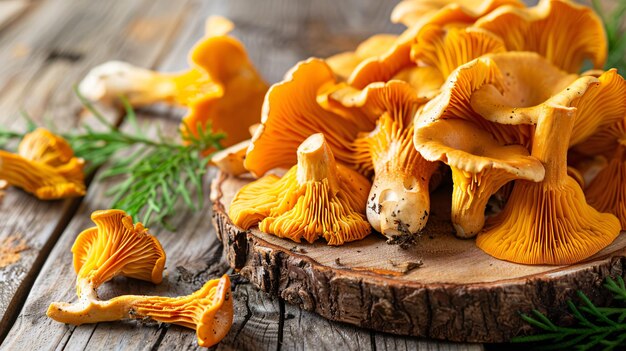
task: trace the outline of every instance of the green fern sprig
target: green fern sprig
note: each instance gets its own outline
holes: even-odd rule
[[[623,306],[598,307],[583,293],[578,290],[577,295],[582,303],[577,307],[571,300],[567,302],[568,307],[577,322],[575,327],[564,327],[556,325],[540,311],[533,310],[531,315],[522,314],[521,318],[534,327],[543,331],[544,333],[528,336],[516,337],[512,341],[518,343],[540,343],[539,348],[545,350],[579,350],[579,351],[600,349],[609,351],[626,347],[626,308],[624,304],[626,300],[626,288],[623,278],[618,276],[615,280],[607,277],[604,286],[613,296],[614,300],[620,302]]]

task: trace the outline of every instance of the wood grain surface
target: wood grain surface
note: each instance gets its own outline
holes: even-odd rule
[[[83,113],[71,89],[91,67],[111,59],[120,59],[137,65],[171,71],[185,69],[187,52],[203,32],[204,20],[209,14],[228,16],[237,26],[233,34],[245,44],[253,61],[269,82],[279,81],[285,72],[299,60],[312,56],[325,56],[352,48],[373,33],[402,31],[402,27],[388,23],[388,16],[396,1],[332,0],[266,0],[261,3],[253,0],[122,0],[100,1],[61,0],[0,0],[0,123],[4,128],[23,129],[26,121],[18,116],[23,110],[39,123],[65,132],[82,124],[94,125],[94,119]],[[45,318],[45,311],[50,301],[72,301],[75,297],[70,248],[77,234],[92,224],[88,216],[93,210],[107,208],[111,201],[104,195],[109,183],[91,182],[86,198],[63,201],[42,202],[18,190],[10,189],[0,204],[0,244],[11,237],[23,240],[28,249],[21,252],[19,261],[0,269],[0,349],[70,350],[158,350],[186,350],[197,348],[194,331],[177,326],[140,324],[136,322],[106,323],[76,327],[62,325]],[[396,337],[329,321],[257,290],[244,280],[234,276],[235,322],[229,336],[215,348],[222,350],[326,349],[375,350],[398,348],[426,350],[480,350],[483,346],[450,344]],[[174,234],[156,226],[151,230],[161,241],[168,255],[166,275],[162,284],[158,286],[121,278],[105,284],[99,292],[104,298],[126,293],[172,295],[191,293],[209,279],[231,271],[210,222],[211,210],[208,206],[198,213],[181,212],[174,220],[179,226]],[[182,111],[156,107],[141,111],[140,118],[152,134],[159,125],[165,130],[175,130]],[[123,123],[114,112],[107,117],[114,123]],[[208,188],[212,172],[206,182]]]

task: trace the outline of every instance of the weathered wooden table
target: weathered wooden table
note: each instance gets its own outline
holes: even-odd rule
[[[39,123],[52,122],[59,130],[70,130],[80,124],[93,122],[80,114],[81,108],[71,89],[91,67],[111,59],[120,59],[142,66],[168,70],[183,69],[186,65],[187,51],[202,34],[205,18],[211,14],[223,15],[233,20],[237,27],[233,34],[244,42],[253,60],[269,82],[276,82],[295,63],[310,56],[323,56],[350,49],[374,32],[401,32],[402,27],[390,24],[388,16],[397,1],[359,0],[264,0],[127,0],[93,1],[65,0],[0,0],[0,125],[6,128],[24,129],[26,121],[18,117],[23,109]],[[142,326],[136,322],[106,323],[76,327],[60,324],[47,318],[45,312],[50,301],[72,301],[75,297],[74,278],[70,248],[77,234],[92,224],[88,216],[93,210],[109,208],[110,200],[104,194],[110,183],[92,181],[87,196],[83,199],[43,202],[18,190],[9,189],[0,207],[0,350],[79,349],[91,350],[108,349],[184,350],[198,347],[194,331],[175,326],[163,325]],[[217,349],[355,349],[480,350],[483,345],[462,345],[397,337],[331,322],[259,292],[243,281],[235,287],[235,321],[230,333]],[[126,279],[116,279],[99,290],[104,298],[126,293],[139,294],[184,295],[196,290],[207,280],[229,271],[211,223],[210,205],[196,213],[181,212],[175,221],[179,229],[175,233],[153,227],[168,255],[165,280],[158,286]],[[153,131],[159,126],[175,130],[181,111],[156,108],[142,111],[140,118]],[[125,125],[118,117],[113,122]]]

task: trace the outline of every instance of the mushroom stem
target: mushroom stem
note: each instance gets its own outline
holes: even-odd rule
[[[454,187],[453,187],[451,217],[457,236],[463,238],[469,238],[473,237],[481,231],[485,222],[485,212],[487,204],[492,194],[495,194],[503,185],[516,178],[514,175],[509,175],[505,172],[499,172],[495,169],[481,173],[474,173],[466,172],[455,167],[451,167]],[[480,192],[476,191],[478,187],[482,188]]]
[[[161,101],[166,101],[171,103],[175,101],[177,85],[177,76],[173,75],[163,74],[131,65],[131,64],[119,61],[110,61],[92,69],[81,82],[78,88],[82,95],[88,99],[94,101],[105,101],[110,102],[115,100],[121,95],[125,96],[133,106],[138,106],[145,105]]]
[[[329,146],[326,142],[323,134],[319,133],[313,135],[308,138],[298,147],[297,154],[298,161],[297,165],[297,173],[296,177],[299,184],[303,185],[310,181],[317,182],[327,180],[332,194],[335,195],[339,189],[338,184],[337,165],[333,154]]]
[[[538,119],[537,125],[532,143],[531,155],[541,161],[545,169],[545,181],[555,185],[562,183],[567,177],[567,153],[569,144],[562,141],[569,140],[572,133],[575,117],[576,108],[571,107],[553,106],[549,105],[544,107],[542,114]]]

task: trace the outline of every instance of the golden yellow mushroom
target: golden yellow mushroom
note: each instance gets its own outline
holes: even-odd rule
[[[103,283],[118,275],[148,281],[157,284],[161,282],[166,258],[165,253],[156,237],[149,234],[147,229],[140,222],[134,225],[131,217],[121,210],[104,210],[92,212],[91,219],[97,226],[87,229],[79,234],[72,248],[74,269],[77,273],[77,295],[81,298],[85,295],[89,296],[96,295],[96,289]]]
[[[179,297],[168,297],[128,295],[117,297],[107,301],[100,301],[94,298],[86,298],[74,304],[60,303],[51,304],[47,312],[48,317],[62,323],[77,325],[89,323],[107,322],[128,319],[152,320],[164,323],[176,324],[196,331],[198,344],[203,347],[210,347],[216,344],[225,337],[232,325],[233,317],[233,299],[231,295],[231,285],[228,276],[224,275],[219,279],[210,280],[201,288],[190,295]]]
[[[299,63],[287,74],[285,80],[272,86],[267,94],[262,115],[262,126],[257,129],[252,139],[252,144],[248,150],[244,166],[256,176],[261,176],[273,168],[289,168],[296,164],[296,149],[310,134],[323,133],[335,157],[342,162],[348,162],[352,157],[350,142],[355,139],[359,132],[374,129],[376,119],[369,120],[361,115],[350,114],[340,105],[336,110],[323,108],[318,102],[318,92],[326,86],[334,86],[336,82],[333,72],[325,62],[319,59],[310,59]]]
[[[349,163],[364,175],[374,175],[373,182],[367,202],[367,217],[373,228],[385,235],[393,242],[414,238],[424,227],[428,219],[430,211],[429,185],[431,178],[438,168],[438,163],[425,161],[415,149],[412,142],[413,134],[413,117],[425,100],[418,97],[414,89],[407,83],[400,81],[390,81],[386,83],[372,83],[363,90],[359,90],[343,85],[336,86],[334,90],[326,91],[328,102],[335,102],[347,109],[357,109],[368,120],[376,119],[376,125],[372,130],[361,132],[352,144],[353,158]]]
[[[485,211],[489,198],[503,186],[513,180],[520,179],[535,182],[542,181],[545,173],[543,165],[535,158],[530,156],[526,148],[520,145],[503,145],[494,140],[490,134],[468,121],[450,119],[452,120],[438,120],[415,131],[415,146],[422,156],[429,161],[441,161],[450,166],[454,185],[453,189],[451,218],[458,237],[466,238],[473,237],[482,230],[485,220]]]
[[[549,264],[556,265],[573,264],[589,257],[610,244],[620,233],[620,221],[611,214],[598,212],[586,203],[584,194],[576,180],[567,175],[567,159],[568,141],[571,134],[575,118],[576,108],[553,105],[536,120],[537,125],[532,145],[531,155],[541,161],[545,168],[545,179],[538,183],[522,180],[517,180],[503,211],[493,218],[487,221],[486,230],[478,235],[476,243],[485,252],[497,258],[523,264]]]
[[[0,178],[10,185],[18,187],[42,200],[47,200],[81,196],[85,194],[84,175],[83,171],[84,161],[75,157],[70,145],[61,137],[44,129],[40,128],[25,135],[18,147],[18,153],[14,154],[0,149]]]
[[[322,237],[331,245],[340,245],[346,242],[362,239],[370,233],[371,228],[365,217],[364,211],[371,183],[358,173],[336,162],[330,146],[323,134],[319,133],[307,138],[297,149],[297,165],[293,167],[281,178],[275,175],[268,175],[241,188],[230,205],[229,216],[237,226],[246,229],[258,224],[261,231],[298,242],[303,239],[311,243]]]
[[[268,87],[254,67],[241,43],[227,34],[234,27],[230,21],[219,17],[212,17],[208,19],[206,36],[199,41],[190,52],[190,69],[179,73],[163,73],[136,67],[124,62],[115,61],[106,63],[93,69],[79,85],[80,92],[90,100],[110,102],[122,95],[126,96],[134,107],[161,102],[188,107],[189,111],[181,125],[181,131],[187,135],[198,135],[198,130],[211,123],[213,131],[225,132],[227,136],[223,142],[223,146],[230,146],[247,138],[247,131],[242,127],[258,122],[264,95]]]
[[[528,8],[521,8],[509,6],[500,7],[476,21],[475,26],[489,31],[501,37],[509,51],[531,51],[536,52],[545,57],[556,66],[568,72],[577,73],[581,68],[586,59],[590,60],[595,68],[602,68],[607,58],[608,46],[602,21],[591,8],[565,0],[540,0],[536,6]]]

